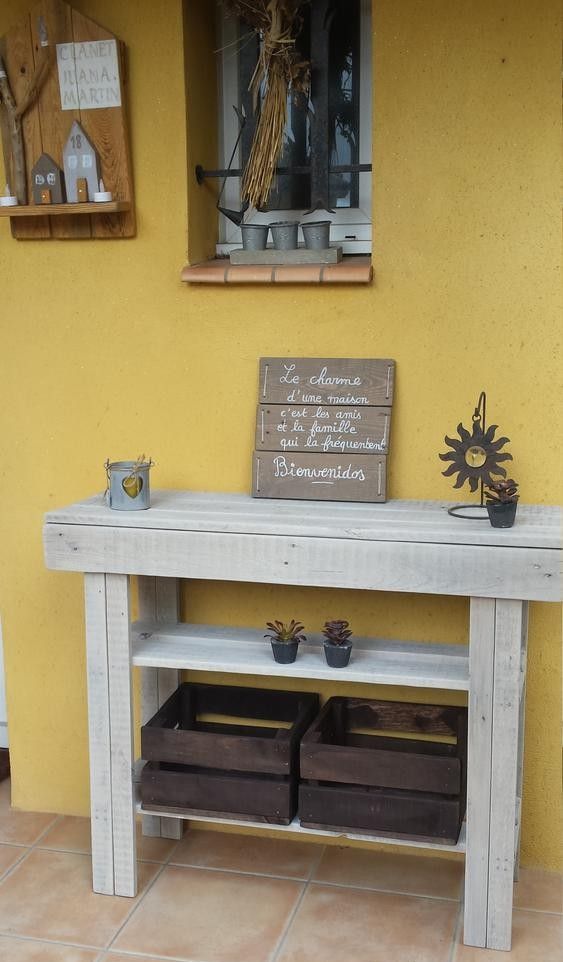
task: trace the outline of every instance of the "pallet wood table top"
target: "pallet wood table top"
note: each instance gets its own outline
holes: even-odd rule
[[[447,512],[452,503],[435,501],[393,500],[383,504],[371,504],[275,500],[261,501],[244,494],[162,490],[151,491],[151,508],[145,511],[119,512],[108,508],[101,494],[45,514],[46,524],[70,524],[249,534],[273,534],[305,537],[444,544],[561,549],[562,510],[557,506],[519,505],[516,523],[512,529],[493,529],[486,520],[453,519]]]
[[[47,514],[44,534],[46,563],[52,569],[217,580],[236,580],[278,584],[323,586],[558,602],[561,598],[561,572],[560,512],[558,508],[520,505],[516,524],[512,529],[493,529],[486,520],[459,520],[447,514],[447,503],[424,501],[391,501],[384,504],[326,503],[275,500],[259,501],[245,495],[156,490],[151,496],[150,510],[123,512],[108,509],[101,495]]]

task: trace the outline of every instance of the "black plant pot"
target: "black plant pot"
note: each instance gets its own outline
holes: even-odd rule
[[[491,526],[498,528],[507,528],[513,526],[517,508],[517,502],[500,502],[498,503],[489,503],[486,505]]]
[[[324,650],[327,664],[331,667],[336,668],[342,668],[347,666],[349,662],[352,648],[352,643],[337,645],[326,642],[324,644]]]
[[[271,644],[274,658],[275,661],[281,664],[289,664],[295,662],[298,648],[298,642],[278,642],[271,640]]]

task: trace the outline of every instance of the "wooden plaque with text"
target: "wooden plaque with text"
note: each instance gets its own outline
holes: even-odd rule
[[[343,456],[332,454],[323,455],[298,454],[290,455],[279,452],[259,452],[254,453],[253,496],[288,499],[349,501],[362,502],[384,502],[386,493],[386,457],[357,455]]]
[[[256,449],[263,450],[301,451],[312,453],[388,454],[391,414],[391,408],[373,407],[310,405],[281,405],[266,404],[257,406]]]
[[[259,397],[253,465],[253,496],[288,499],[381,502],[386,500],[386,481],[395,369],[394,361],[389,359],[286,358],[261,358],[259,373]]]
[[[391,406],[393,398],[395,361],[382,359],[288,358],[261,358],[260,362],[259,403],[269,402],[278,404],[297,403],[339,405]]]

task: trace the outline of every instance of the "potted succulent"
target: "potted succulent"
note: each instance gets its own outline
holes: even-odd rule
[[[512,479],[489,482],[486,486],[486,505],[490,522],[493,527],[511,527],[514,523],[519,495],[517,494],[518,484]]]
[[[327,664],[331,667],[339,668],[347,666],[349,662],[352,646],[350,639],[352,632],[349,628],[349,622],[344,620],[333,620],[325,623],[323,630],[323,635],[325,636],[324,647],[325,655]]]
[[[271,623],[268,621],[267,626],[271,631],[263,636],[270,639],[274,658],[276,662],[283,664],[288,664],[294,662],[296,658],[299,643],[306,640],[306,636],[302,633],[304,626],[299,622],[292,620],[287,626],[282,622],[277,620]]]

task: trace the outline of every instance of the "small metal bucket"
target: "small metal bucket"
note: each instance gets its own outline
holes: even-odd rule
[[[330,240],[330,231],[331,221],[306,222],[302,222],[301,225],[306,249],[319,250],[329,249]]]
[[[108,458],[105,464],[107,479],[106,499],[109,507],[115,510],[143,510],[150,508],[150,492],[149,471],[154,462],[150,460],[124,461],[110,463]]]
[[[269,225],[265,224],[241,224],[242,245],[244,250],[264,250],[266,247],[269,229]]]
[[[280,222],[274,222],[269,225],[271,230],[275,250],[293,250],[297,248],[298,244],[298,221],[284,221]]]

